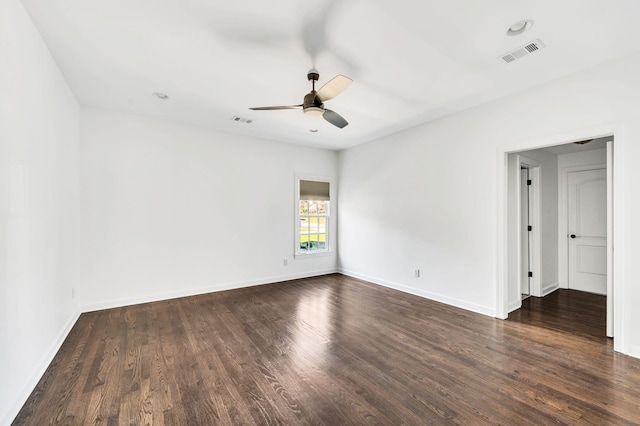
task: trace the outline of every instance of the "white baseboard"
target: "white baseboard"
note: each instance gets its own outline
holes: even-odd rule
[[[379,285],[411,294],[466,310],[477,313],[493,317],[496,317],[496,310],[488,307],[471,303],[461,300],[449,297],[404,285],[396,283],[348,270],[340,269],[339,273],[373,283]]]
[[[0,419],[0,425],[7,425],[11,424],[35,388],[62,345],[71,330],[80,316],[79,310],[69,319],[48,349],[43,355],[39,364],[35,369],[22,388],[16,393],[12,402],[8,405],[8,409]]]
[[[507,305],[507,313],[510,313],[522,307],[522,301],[523,300],[519,299],[508,303],[508,307]]]
[[[338,269],[332,268],[332,269],[309,271],[301,273],[278,276],[239,282],[215,284],[210,286],[193,288],[159,293],[151,295],[146,295],[137,297],[117,299],[94,303],[84,304],[82,307],[82,312],[89,312],[107,309],[172,299],[228,290],[236,289],[298,279],[337,273]]]
[[[550,284],[543,287],[542,290],[542,297],[546,296],[547,295],[560,288],[560,286],[558,282],[557,282]]]
[[[628,348],[628,352],[625,354],[635,358],[640,358],[640,346],[636,345],[629,345]]]

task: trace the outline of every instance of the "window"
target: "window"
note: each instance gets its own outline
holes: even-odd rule
[[[297,212],[296,251],[297,254],[308,254],[329,251],[329,228],[330,206],[330,183],[325,181],[302,180],[301,178],[298,182]]]

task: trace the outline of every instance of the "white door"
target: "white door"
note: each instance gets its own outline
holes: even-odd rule
[[[568,173],[568,182],[569,280],[568,287],[572,289],[606,295],[607,291],[607,192],[606,169],[591,170],[572,172]]]
[[[521,168],[521,185],[520,189],[521,205],[520,211],[521,213],[520,223],[521,229],[521,282],[521,287],[520,291],[523,296],[530,295],[530,281],[529,272],[531,271],[530,266],[530,233],[528,229],[530,223],[529,218],[529,187],[528,183],[529,177],[529,168]]]

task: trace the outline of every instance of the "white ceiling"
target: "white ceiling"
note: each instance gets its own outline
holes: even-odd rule
[[[640,1],[636,0],[422,0],[309,0],[22,0],[76,96],[82,104],[192,124],[224,131],[310,146],[341,150],[568,74],[638,50],[640,35]],[[338,97],[326,103],[351,123],[340,130],[318,117],[307,117],[299,110],[271,111],[250,111],[248,107],[299,104],[311,87],[305,75],[312,66],[320,71],[320,86],[338,73],[354,78],[354,83]],[[507,65],[499,60],[499,56],[538,38],[548,47]],[[532,30],[512,38],[504,34],[511,24],[526,17],[535,21]],[[231,121],[233,115],[255,120],[250,125]],[[152,96],[152,92],[164,92],[171,97],[166,102]]]

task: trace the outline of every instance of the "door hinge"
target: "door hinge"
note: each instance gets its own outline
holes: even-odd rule
[[[527,180],[527,184],[528,186],[532,185],[532,180],[530,179]]]
[[[533,277],[533,272],[529,271],[528,273],[528,277],[531,277],[529,278]]]
[[[530,225],[528,225],[528,231],[532,231],[532,226]]]

